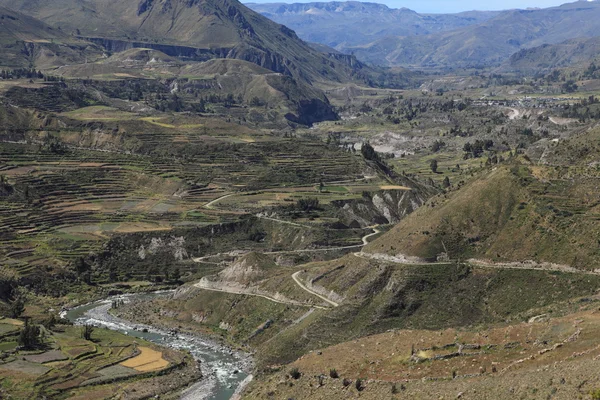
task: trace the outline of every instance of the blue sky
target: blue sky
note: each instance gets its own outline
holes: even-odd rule
[[[486,1],[470,0],[374,0],[370,2],[382,3],[394,8],[406,7],[421,13],[442,13],[457,12],[471,10],[501,10],[513,8],[519,8],[538,7],[542,8],[560,5],[565,3],[572,2],[568,0],[490,0]],[[254,2],[258,3],[275,2],[291,3],[298,2],[327,1],[331,0],[246,0],[243,2]]]

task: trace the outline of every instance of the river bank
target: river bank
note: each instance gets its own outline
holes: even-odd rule
[[[110,311],[114,301],[127,303],[138,302],[147,302],[153,299],[168,296],[171,292],[156,292],[148,294],[131,294],[115,296],[65,311],[61,315],[77,324],[90,324],[121,332],[125,334],[137,337],[165,346],[190,352],[199,363],[203,377],[183,391],[179,398],[189,400],[227,400],[231,398],[240,384],[248,379],[253,363],[252,359],[249,354],[234,350],[211,338],[188,332],[182,332],[167,326],[157,326],[139,323],[128,319],[113,315]]]

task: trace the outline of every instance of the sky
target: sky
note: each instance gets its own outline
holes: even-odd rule
[[[555,6],[574,1],[575,0],[489,0],[485,1],[475,0],[370,0],[370,2],[381,3],[385,4],[392,8],[397,8],[406,7],[421,13],[449,13],[473,10],[502,10],[514,8],[518,8],[522,9],[532,7],[536,7],[543,8]],[[246,2],[266,3],[271,2],[294,3],[294,2],[331,1],[329,0],[246,0]]]

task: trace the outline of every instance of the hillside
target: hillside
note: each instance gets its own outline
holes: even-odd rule
[[[598,306],[598,298],[586,298],[590,305],[572,315],[555,318],[546,315],[506,326],[475,329],[448,329],[439,331],[394,329],[384,333],[355,340],[309,353],[288,366],[251,384],[245,394],[244,399],[263,399],[275,394],[276,398],[323,400],[345,398],[378,399],[427,399],[454,398],[478,400],[523,398],[532,399],[593,399],[591,393],[597,393],[598,383],[594,373],[597,356],[598,315],[594,308]],[[291,371],[299,371],[292,377]]]
[[[509,72],[512,71],[526,73],[546,72],[558,68],[577,66],[579,67],[586,66],[600,56],[600,37],[595,37],[591,38],[581,38],[569,40],[558,44],[547,44],[527,49],[521,50],[514,54],[502,65],[501,70]]]
[[[275,72],[283,73],[308,82],[325,80],[332,81],[346,81],[360,78],[362,65],[356,62],[351,64],[334,57],[328,57],[314,50],[296,36],[292,30],[269,20],[247,8],[236,0],[197,0],[189,1],[181,0],[107,1],[95,0],[83,2],[79,0],[62,0],[55,2],[32,0],[9,1],[2,0],[0,4],[40,19],[46,23],[65,32],[89,39],[111,51],[120,51],[135,47],[146,47],[161,51],[169,55],[202,60],[213,58],[233,58],[249,61]]]
[[[119,79],[127,78],[132,79],[178,79],[177,88],[171,88],[173,93],[178,92],[181,98],[196,102],[201,94],[205,98],[212,96],[232,96],[239,101],[257,108],[269,106],[268,119],[273,122],[282,123],[289,121],[306,125],[325,120],[336,120],[337,116],[322,91],[302,81],[298,81],[289,76],[273,72],[250,62],[232,59],[214,59],[204,62],[182,62],[158,51],[147,49],[130,49],[94,63],[78,64],[66,66],[53,70],[52,74],[68,78]],[[244,119],[254,118],[247,114],[256,112],[246,107],[235,110],[239,117],[245,114]]]
[[[498,263],[520,263],[530,260],[541,267],[571,269],[594,270],[599,260],[597,249],[597,201],[593,200],[598,191],[593,174],[573,174],[567,165],[559,166],[565,162],[574,144],[568,142],[548,151],[547,161],[557,158],[563,161],[547,166],[534,166],[528,163],[499,167],[474,179],[463,187],[456,188],[446,195],[435,198],[429,204],[407,217],[389,232],[367,246],[365,251],[375,258],[432,261],[442,258],[461,259],[473,258],[489,260]]]
[[[102,57],[101,49],[93,44],[75,38],[47,25],[40,21],[25,15],[0,6],[0,67],[9,68],[28,68],[45,69],[71,63],[83,63],[88,58],[92,60]]]
[[[493,66],[498,65],[520,49],[542,45],[559,43],[569,39],[584,37],[592,37],[598,34],[596,21],[600,18],[600,3],[579,1],[556,7],[542,9],[506,11],[484,22],[451,31],[421,36],[389,36],[361,46],[343,47],[342,51],[354,53],[360,60],[383,65],[405,65],[443,67]]]
[[[475,11],[456,14],[420,14],[407,8],[393,9],[382,4],[353,1],[342,2],[334,1],[328,2],[296,3],[292,4],[278,3],[246,3],[248,7],[272,20],[287,26],[294,30],[304,40],[330,46],[339,50],[347,47],[371,43],[380,38],[390,36],[410,36],[423,35],[452,30],[462,27],[480,23],[495,16],[498,12],[481,12]],[[347,28],[352,25],[352,29]]]

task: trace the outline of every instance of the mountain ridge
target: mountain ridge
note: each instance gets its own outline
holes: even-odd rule
[[[247,8],[236,0],[145,0],[139,1],[61,0],[51,3],[38,0],[19,0],[15,1],[1,0],[0,4],[38,19],[65,32],[86,39],[97,38],[95,42],[115,40],[127,43],[131,47],[149,47],[173,55],[158,46],[180,46],[190,53],[204,53],[205,58],[234,58],[252,62],[268,69],[310,82],[321,81],[350,81],[360,78],[361,63],[355,62],[351,65],[312,49],[309,45],[298,38],[294,31],[282,25],[275,23]]]
[[[93,59],[102,57],[102,49],[88,42],[75,38],[36,19],[21,13],[0,6],[0,47],[2,51],[2,56],[0,60],[0,65],[7,68],[47,68],[69,63],[83,62],[88,58]]]

